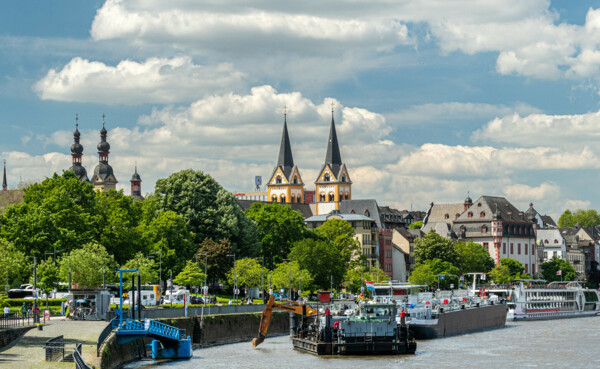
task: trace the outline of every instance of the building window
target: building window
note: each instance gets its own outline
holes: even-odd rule
[[[557,251],[554,251],[553,253],[553,257],[557,257]]]
[[[449,215],[447,212],[444,216],[444,219],[449,219]]]
[[[525,264],[525,272],[528,273],[528,264]]]
[[[485,217],[485,212],[482,211],[480,214],[481,219],[482,218]]]
[[[392,251],[390,250],[386,250],[386,258],[391,258],[392,256]]]
[[[350,212],[350,214],[355,214],[355,210],[353,208]]]
[[[349,200],[349,193],[346,193],[345,196],[345,200]]]
[[[390,264],[386,264],[386,272],[392,272],[392,265]]]
[[[328,196],[328,200],[329,202],[333,202],[334,200],[334,194],[332,193],[331,192]]]
[[[520,255],[521,253],[521,245],[522,244],[518,243],[517,254]]]
[[[365,210],[364,215],[368,217],[370,216],[370,214],[368,210],[369,209]]]
[[[281,203],[285,203],[286,201],[286,197],[287,196],[283,195],[281,197]]]
[[[489,253],[489,244],[488,242],[484,242],[483,245],[483,246]]]
[[[503,243],[503,252],[502,250],[503,254],[506,254],[506,243]]]
[[[466,228],[464,225],[460,227],[460,231],[462,235],[463,233],[463,236],[466,232]]]
[[[514,254],[514,245],[512,242],[510,245],[510,254]]]
[[[325,202],[326,200],[325,195],[326,194],[322,193],[320,195],[319,201],[320,199],[320,202]]]
[[[532,275],[534,275],[536,273],[535,264],[532,264]]]
[[[281,184],[282,182],[282,180],[281,176],[278,175],[276,178],[276,184]]]
[[[324,180],[325,182],[329,182],[330,181],[330,177],[329,174],[325,174],[324,176]]]
[[[556,238],[554,241],[555,244],[558,244],[558,240]],[[549,243],[547,241],[546,239],[546,243]]]
[[[472,218],[473,217],[473,213],[472,212],[468,212],[468,218]]]
[[[544,243],[547,244],[550,242],[546,239],[545,241],[544,239]]]
[[[386,245],[391,246],[391,240],[386,240]]]
[[[295,176],[293,179],[293,183],[296,184],[298,184],[298,178]]]
[[[528,255],[528,245],[525,244],[524,247],[524,251],[525,255]]]
[[[277,196],[275,195],[272,196],[272,201],[275,202],[277,202]]]
[[[531,254],[534,255],[535,255],[535,244],[532,244],[532,250]]]
[[[344,176],[341,177],[341,182],[346,182],[346,177]]]
[[[486,225],[483,225],[481,229],[482,234],[483,233],[487,233],[488,228],[487,227]]]
[[[455,215],[455,219],[457,219],[460,215],[460,213],[456,213]]]

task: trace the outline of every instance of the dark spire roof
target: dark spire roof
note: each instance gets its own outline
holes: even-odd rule
[[[325,160],[325,164],[329,164],[333,172],[337,175],[342,164],[341,156],[337,137],[334,120],[334,116],[333,105],[332,108],[332,116],[328,144],[326,156]]]
[[[74,142],[71,146],[71,150],[72,154],[82,154],[83,152],[83,147],[80,143],[80,133],[78,129],[78,117],[76,114],[76,128],[73,134]]]
[[[134,173],[131,178],[130,182],[138,181],[140,182],[142,181],[140,176],[137,171],[137,165],[136,163]]]
[[[281,167],[286,177],[289,177],[294,166],[294,164],[290,142],[288,133],[287,124],[287,115],[288,114],[284,113],[284,124],[281,142],[279,156],[277,166]]]
[[[97,150],[100,152],[109,152],[110,148],[110,144],[106,141],[107,135],[107,130],[106,130],[104,125],[105,125],[104,119],[105,115],[103,113],[103,117],[102,128],[100,132],[101,137],[101,141],[97,146]]]
[[[2,189],[5,190],[7,189],[7,184],[6,167],[6,161],[4,158],[4,165],[3,178]]]

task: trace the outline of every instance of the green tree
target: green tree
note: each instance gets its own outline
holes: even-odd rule
[[[58,265],[56,261],[52,258],[48,258],[37,265],[37,287],[46,292],[46,293],[54,289],[54,288],[58,288],[60,280],[60,270]],[[33,274],[30,278],[29,283],[34,284]]]
[[[32,272],[32,265],[26,255],[17,249],[15,245],[9,241],[0,238],[0,280],[3,281],[5,285],[14,286],[21,284],[28,280]]]
[[[131,259],[126,262],[120,269],[130,270],[137,269],[140,275],[140,279],[142,284],[158,283],[159,275],[156,269],[156,264],[154,260],[146,257],[143,253],[139,252]]]
[[[95,193],[91,184],[79,181],[71,171],[65,171],[62,176],[55,174],[41,182],[33,184],[25,189],[24,202],[19,204],[8,207],[4,213],[0,215],[0,237],[11,241],[17,249],[29,255],[43,256],[47,252],[57,249],[65,254],[77,248],[81,245],[98,239],[99,231],[97,226],[99,219]]]
[[[489,272],[489,276],[494,282],[502,284],[508,283],[512,280],[517,279],[525,279],[530,277],[529,275],[523,273],[525,268],[523,264],[515,259],[509,258],[502,258],[497,266]]]
[[[557,281],[571,281],[577,279],[577,272],[573,267],[567,260],[555,257],[552,258],[552,259],[541,264],[541,269],[543,278],[548,282]],[[559,270],[561,271],[561,275],[556,275]]]
[[[416,221],[412,223],[411,223],[408,228],[411,229],[421,229],[423,225],[423,222],[421,221]]]
[[[415,284],[424,285],[437,288],[439,282],[439,289],[449,289],[452,282],[456,288],[457,284],[457,278],[461,271],[455,266],[449,262],[436,259],[429,259],[423,263],[419,263],[409,278],[410,282]],[[444,275],[443,280],[439,275]]]
[[[322,240],[308,239],[308,238],[295,243],[290,252],[290,259],[308,270],[314,279],[315,287],[323,289],[330,289],[331,278],[335,287],[339,286],[343,279],[347,266],[339,250],[328,242]]]
[[[204,281],[204,274],[202,270],[196,262],[189,260],[191,261],[187,261],[186,265],[183,269],[174,279],[174,283],[179,285],[190,286],[199,286],[203,285]]]
[[[363,285],[365,280],[369,281],[380,282],[384,282],[390,280],[390,278],[382,269],[375,266],[371,267],[367,267],[359,264],[352,267],[347,270],[344,279],[344,285],[349,291],[356,292],[360,291],[360,287]]]
[[[337,250],[340,258],[339,261],[348,267],[350,262],[354,261],[357,264],[362,264],[366,260],[363,256],[360,243],[355,237],[355,230],[347,221],[340,219],[329,219],[314,231],[317,235],[322,237],[329,241]]]
[[[486,273],[494,268],[495,264],[488,251],[480,244],[469,241],[468,242],[460,241],[453,244],[457,254],[457,261],[461,274],[481,272]]]
[[[245,216],[233,195],[224,189],[209,175],[202,172],[189,169],[175,173],[164,179],[159,179],[156,183],[155,193],[161,209],[173,211],[185,219],[190,229],[195,235],[195,245],[207,238],[218,240],[229,239],[233,252],[240,257],[257,255],[260,250],[260,246],[256,224]]]
[[[72,251],[61,259],[60,268],[60,275],[62,280],[68,281],[69,264],[71,268],[71,275],[72,283],[78,284],[80,288],[92,288],[100,286],[102,282],[103,272],[103,266],[106,271],[113,270],[115,264],[113,256],[109,254],[104,246],[96,243],[87,243],[81,248]],[[110,277],[113,273],[106,273],[106,277]],[[106,280],[109,282],[110,278]]]
[[[577,210],[573,213],[568,209],[563,212],[559,218],[558,224],[560,228],[567,227],[571,227],[579,224],[580,226],[587,227],[600,225],[600,214],[596,210],[592,209],[585,210],[581,209]]]
[[[307,232],[306,226],[303,217],[299,212],[292,210],[290,206],[274,203],[269,203],[255,202],[245,212],[246,216],[254,221],[258,228],[258,236],[262,245],[261,254],[264,258],[266,267],[271,268],[288,256],[290,250],[293,243],[304,238]]]
[[[443,237],[432,230],[421,238],[417,238],[415,241],[414,255],[416,264],[424,264],[427,260],[438,259],[442,261],[446,261],[454,265],[457,265],[458,255],[455,248],[454,248],[452,240]]]
[[[205,256],[198,254],[207,254],[207,278],[211,281],[217,281],[226,277],[226,273],[233,265],[233,259],[229,256],[232,252],[232,247],[226,239],[219,242],[207,238],[201,243],[196,255],[198,255],[199,260],[204,260]]]
[[[259,262],[255,259],[251,258],[243,258],[245,259],[236,260],[235,264],[235,268],[231,268],[227,275],[227,280],[230,286],[234,286],[234,270],[237,274],[238,282],[238,286],[245,286],[262,288],[263,269]],[[269,270],[264,270],[267,275]]]
[[[300,285],[300,278],[302,291],[310,291],[314,286],[313,277],[307,269],[301,269],[298,262],[293,261],[291,262],[284,262],[277,265],[271,273],[272,277],[272,288],[276,290],[283,288],[287,291],[290,284],[290,274],[291,276],[291,287],[298,289]]]

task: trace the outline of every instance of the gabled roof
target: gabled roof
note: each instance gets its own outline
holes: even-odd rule
[[[305,222],[324,222],[328,220],[328,218],[337,216],[341,217],[344,221],[369,221],[373,222],[376,221],[372,218],[364,215],[354,214],[332,213],[328,213],[330,214],[325,214],[315,215],[306,219],[305,218]]]
[[[375,221],[378,228],[382,228],[382,224],[381,219],[380,210],[376,200],[372,199],[365,199],[363,200],[343,200],[340,202],[339,209],[340,213],[345,214],[357,214],[366,215],[371,218]]]
[[[477,199],[469,209],[463,212],[455,222],[467,222],[474,221],[478,222],[485,221],[492,221],[497,214],[502,221],[507,222],[531,222],[524,213],[520,211],[504,197],[488,196],[482,196],[478,199]],[[473,213],[471,217],[469,217],[469,213]]]
[[[456,238],[453,235],[451,228],[451,224],[444,222],[429,222],[420,229],[424,233],[428,233],[432,230],[433,230],[438,234],[443,237],[448,238]]]
[[[429,210],[423,221],[424,225],[431,223],[443,222],[451,225],[457,217],[456,215],[462,214],[464,210],[464,204],[436,204],[432,203]]]
[[[550,228],[548,229],[536,229],[536,236],[538,244],[541,241],[545,247],[562,247],[563,236],[560,230],[555,228]],[[555,242],[556,239],[559,242]]]
[[[558,228],[558,226],[552,218],[551,216],[547,215],[541,215],[540,217],[543,223],[544,227],[554,228]]]
[[[418,229],[395,228],[396,232],[397,231],[405,238],[410,242],[412,242],[417,238],[422,238],[425,234],[422,230]]]

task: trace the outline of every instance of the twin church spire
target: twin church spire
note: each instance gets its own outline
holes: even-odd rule
[[[342,162],[337,135],[335,127],[333,105],[332,103],[332,116],[325,161],[315,182],[314,200],[315,204],[315,214],[325,214],[339,209],[339,203],[343,200],[351,199],[351,185],[345,164]],[[269,201],[284,203],[299,203],[312,202],[305,198],[304,184],[300,176],[299,169],[294,164],[288,130],[286,113],[284,113],[284,124],[277,166],[274,171],[267,186]]]

